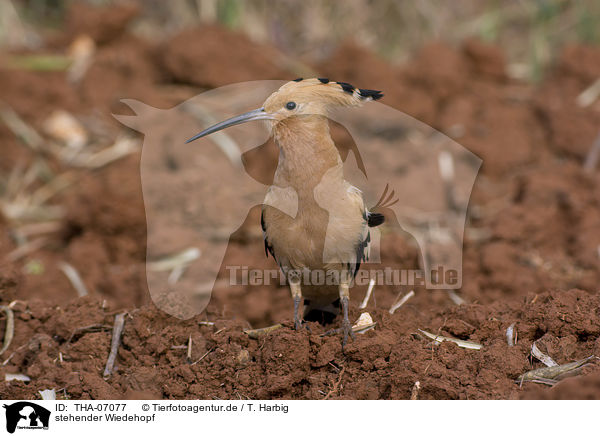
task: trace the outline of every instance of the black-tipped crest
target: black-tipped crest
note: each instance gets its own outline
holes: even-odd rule
[[[381,91],[375,90],[363,89],[359,89],[359,95],[364,98],[372,98],[373,100],[377,100],[383,97],[383,95]]]
[[[304,79],[300,78],[296,79],[292,82],[302,82],[301,86],[310,86],[314,84],[319,85],[339,86],[343,92],[352,95],[360,100],[380,100],[384,95],[381,91],[377,90],[358,88],[350,83],[341,81],[332,81],[328,78],[319,77],[319,78]]]
[[[377,100],[383,97],[382,92],[377,90],[363,89],[362,88],[356,89],[353,85],[346,82],[335,82],[340,85],[345,92],[352,93],[357,93],[359,97],[366,99],[370,98],[373,100]]]
[[[335,82],[340,85],[345,92],[352,93],[354,92],[355,88],[354,86],[346,82],[339,82]]]

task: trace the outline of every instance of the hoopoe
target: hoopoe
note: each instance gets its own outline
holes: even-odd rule
[[[380,99],[384,95],[379,91],[357,88],[345,82],[334,82],[324,78],[289,81],[267,98],[262,107],[213,125],[188,140],[190,142],[228,127],[255,120],[268,120],[272,135],[279,148],[279,159],[272,186],[268,189],[262,209],[261,222],[264,237],[265,253],[273,256],[286,278],[293,298],[295,328],[300,329],[302,322],[298,312],[303,296],[305,308],[304,315],[305,320],[317,311],[338,315],[340,303],[343,315],[342,329],[344,346],[353,330],[348,318],[349,288],[362,262],[368,259],[370,237],[369,228],[383,224],[384,215],[370,212],[365,205],[362,192],[343,179],[343,162],[330,134],[327,114],[335,107],[359,106],[364,102]],[[315,283],[313,271],[320,272],[335,280]]]

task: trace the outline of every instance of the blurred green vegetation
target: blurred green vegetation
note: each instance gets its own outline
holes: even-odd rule
[[[600,0],[453,0],[422,0],[416,1],[396,0],[173,0],[166,2],[159,0],[138,0],[142,13],[134,24],[134,30],[153,38],[165,38],[185,27],[214,23],[245,33],[256,41],[275,45],[289,55],[306,60],[324,61],[341,41],[353,39],[396,64],[402,62],[421,46],[431,40],[442,40],[455,45],[466,38],[476,37],[503,47],[514,70],[533,80],[538,80],[547,66],[565,44],[573,43],[600,44]],[[67,12],[70,3],[78,1],[107,6],[122,0],[1,0],[3,10],[12,5],[25,25],[36,31],[59,25]],[[11,19],[0,9],[0,44],[11,39]]]

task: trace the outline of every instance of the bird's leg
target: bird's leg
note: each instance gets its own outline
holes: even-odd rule
[[[355,336],[348,316],[349,294],[349,285],[347,280],[341,279],[339,286],[339,290],[340,300],[342,308],[343,316],[342,326],[343,338],[342,349],[347,343],[349,333],[354,340]]]
[[[302,320],[300,319],[299,312],[300,304],[302,297],[300,282],[300,280],[290,279],[289,284],[291,292],[293,298],[294,308],[294,321],[296,330],[300,329],[302,324]]]

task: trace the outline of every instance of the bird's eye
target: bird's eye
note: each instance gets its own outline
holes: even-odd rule
[[[297,106],[295,102],[289,101],[291,102],[286,103],[286,108],[289,110],[294,110],[296,107]]]

